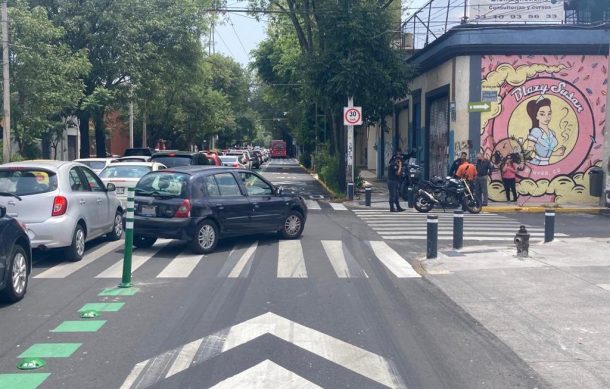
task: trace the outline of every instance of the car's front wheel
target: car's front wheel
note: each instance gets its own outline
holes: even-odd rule
[[[219,239],[218,227],[216,225],[212,220],[205,220],[200,222],[195,230],[194,236],[190,243],[191,248],[195,253],[202,254],[206,254],[212,252],[216,247],[218,243]]]
[[[112,230],[111,232],[107,234],[107,236],[108,240],[112,241],[116,241],[121,239],[123,235],[124,230],[123,227],[123,215],[121,211],[117,210],[114,218]]]
[[[12,303],[21,300],[25,295],[28,284],[28,274],[27,255],[25,249],[19,245],[15,245],[10,255],[10,260],[8,264],[9,272],[5,289],[0,294],[0,299],[4,301]]]
[[[300,212],[296,211],[291,211],[285,219],[279,234],[285,239],[295,239],[301,236],[304,227],[304,217]]]
[[[148,248],[153,246],[157,239],[156,237],[151,237],[139,235],[135,234],[133,238],[133,245],[138,248]]]
[[[83,258],[85,249],[86,235],[84,227],[80,224],[77,224],[73,234],[72,244],[65,249],[65,254],[68,261],[74,262],[79,261]]]

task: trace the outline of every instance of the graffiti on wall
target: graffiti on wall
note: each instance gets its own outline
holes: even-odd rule
[[[505,197],[501,177],[499,172],[508,155],[512,156],[518,170],[517,188],[520,202],[582,202],[595,203],[597,198],[589,196],[589,169],[594,166],[601,166],[605,129],[605,119],[607,84],[607,66],[608,60],[606,56],[573,56],[532,55],[528,56],[483,56],[482,61],[482,88],[498,88],[498,101],[492,104],[491,112],[482,114],[481,151],[489,157],[496,169],[489,189],[490,199],[501,202]]]

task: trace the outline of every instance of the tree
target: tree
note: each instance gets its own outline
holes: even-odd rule
[[[51,141],[61,135],[65,129],[63,119],[76,109],[79,101],[83,96],[84,85],[81,78],[91,69],[85,53],[81,51],[74,53],[62,41],[66,32],[60,27],[56,27],[47,17],[45,10],[40,7],[30,8],[25,1],[18,1],[10,7],[11,31],[11,106],[15,138],[19,145],[22,155],[29,158],[37,157],[37,145],[39,140]]]

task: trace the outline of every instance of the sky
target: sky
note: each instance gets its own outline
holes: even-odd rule
[[[259,21],[244,13],[230,13],[226,15],[226,21],[224,25],[216,26],[215,48],[217,53],[221,53],[233,58],[239,63],[243,65],[247,65],[249,61],[249,55],[251,50],[257,47],[258,43],[265,39],[266,31],[266,17]],[[402,0],[402,7],[420,7],[426,4],[428,0]],[[228,1],[228,8],[244,7],[244,3],[237,1]],[[407,17],[405,12],[402,17]]]

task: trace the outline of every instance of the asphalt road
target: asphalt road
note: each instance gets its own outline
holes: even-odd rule
[[[101,291],[118,285],[123,246],[101,242],[90,243],[85,260],[75,265],[64,262],[59,254],[38,256],[28,294],[21,303],[0,307],[0,387],[34,388],[38,382],[44,388],[109,388],[298,387],[363,388],[390,387],[429,388],[543,388],[547,385],[513,352],[444,295],[437,287],[418,275],[410,264],[423,248],[424,241],[385,240],[354,213],[328,201],[328,196],[310,175],[292,161],[275,161],[261,170],[273,182],[302,194],[312,206],[302,238],[297,241],[279,241],[273,234],[223,241],[215,254],[193,257],[181,242],[160,241],[151,249],[134,251],[133,296],[100,296]],[[45,356],[46,367],[23,373],[15,368],[20,355]],[[96,319],[80,319],[77,311],[97,302],[105,311]]]

